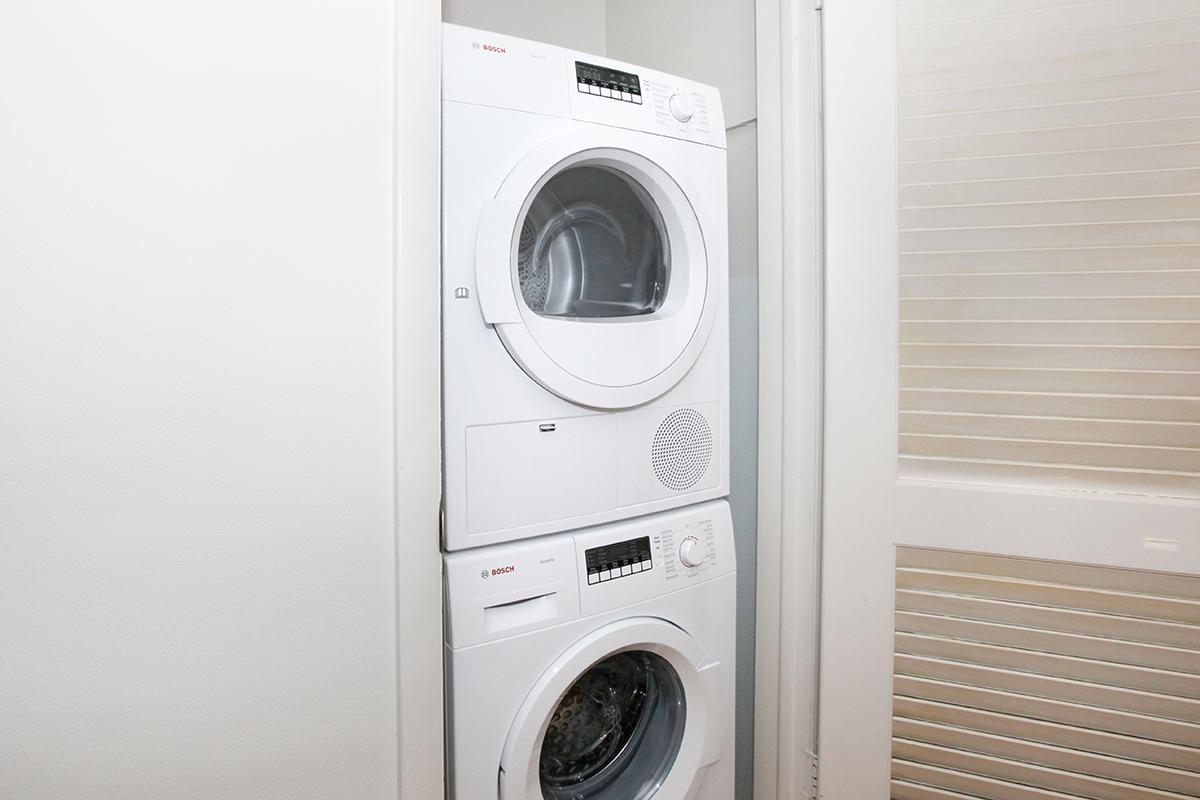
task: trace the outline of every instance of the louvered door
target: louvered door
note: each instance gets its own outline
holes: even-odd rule
[[[1050,798],[1062,793],[1117,800],[1200,797],[1200,577],[902,547],[897,552],[892,741],[892,797],[898,800],[925,800],[958,794],[1002,800],[1022,796]]]
[[[900,355],[900,452],[903,472],[917,477],[1055,486],[1066,483],[1154,494],[1200,497],[1200,5],[1194,0],[1170,0],[1001,4],[979,1],[901,0],[897,11]]]
[[[821,796],[829,800],[1161,800],[1200,797],[1200,2],[1184,0],[825,0],[825,44],[827,360],[820,723]]]

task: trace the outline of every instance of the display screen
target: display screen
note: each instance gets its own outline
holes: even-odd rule
[[[650,570],[653,566],[652,562],[650,537],[644,537],[586,550],[585,555],[589,584],[601,583]]]
[[[575,62],[579,92],[640,104],[642,102],[640,81],[637,75],[582,62]]]

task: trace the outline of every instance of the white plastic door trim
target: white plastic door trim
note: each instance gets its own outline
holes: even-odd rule
[[[754,790],[755,800],[796,800],[814,797],[814,768],[817,743],[817,709],[822,469],[824,294],[820,13],[796,0],[760,0],[757,6],[759,273],[759,479]]]
[[[475,274],[479,305],[484,319],[488,324],[521,323],[521,315],[518,307],[510,274],[511,242],[521,211],[520,203],[499,199],[490,199],[485,203],[480,219],[476,243],[476,267]],[[510,247],[502,248],[497,245],[507,241]]]

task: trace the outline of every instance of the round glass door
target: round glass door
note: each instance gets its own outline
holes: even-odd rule
[[[607,129],[583,131],[544,143],[519,162],[481,213],[476,242],[476,282],[483,321],[492,326],[513,358],[530,377],[567,401],[594,408],[625,408],[643,404],[669,390],[691,369],[706,345],[722,299],[723,282],[710,281],[710,274],[724,276],[724,255],[710,254],[701,220],[723,243],[723,196],[712,191],[719,180],[689,164],[690,148],[634,132]],[[695,173],[707,176],[700,189],[688,179]]]
[[[594,665],[575,681],[553,711],[541,748],[538,771],[544,800],[644,800],[652,797],[663,784],[679,752],[686,721],[686,705],[682,681],[672,666],[661,656],[646,651],[634,650],[613,655]]]
[[[721,756],[721,664],[708,664],[698,643],[678,627],[658,618],[634,617],[615,621],[575,642],[535,682],[513,721],[500,759],[499,800],[686,800],[703,780],[706,768]]]
[[[664,302],[670,277],[670,246],[662,215],[646,190],[618,170],[586,163],[560,170],[536,192],[522,221],[517,254],[517,274],[522,297],[530,309],[541,316],[585,318],[629,317],[655,313]]]

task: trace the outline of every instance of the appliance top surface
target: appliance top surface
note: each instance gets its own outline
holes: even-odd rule
[[[718,90],[702,83],[599,56],[514,37],[448,24],[443,24],[443,101],[501,108],[517,112],[548,115],[642,131],[718,147],[725,148],[724,118]]]
[[[712,580],[736,572],[732,522],[727,501],[719,500],[578,531],[452,553],[444,557],[447,606],[447,644],[454,648],[463,648],[610,612],[677,592],[726,591]]]

